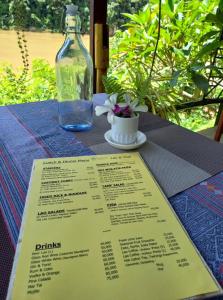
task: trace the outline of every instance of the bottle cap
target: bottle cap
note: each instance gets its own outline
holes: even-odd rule
[[[78,10],[78,6],[73,5],[75,4],[69,4],[71,5],[66,5],[66,15],[70,15],[73,16],[77,14]]]

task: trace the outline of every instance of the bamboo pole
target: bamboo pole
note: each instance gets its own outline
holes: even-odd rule
[[[100,24],[96,23],[94,28],[95,36],[94,44],[95,46],[95,58],[96,80],[96,93],[100,93],[104,92],[104,88],[102,80],[103,76],[106,75],[108,66],[109,64],[109,60],[108,37],[108,26],[104,24]]]
[[[109,46],[108,41],[108,30],[106,25],[107,15],[107,4],[108,0],[90,0],[90,51],[93,62],[94,68],[94,94],[96,91],[96,79],[95,58],[95,24],[103,24],[103,45],[105,46],[106,43],[108,49]]]

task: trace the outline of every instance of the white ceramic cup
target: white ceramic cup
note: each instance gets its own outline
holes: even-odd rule
[[[138,125],[139,119],[139,115],[137,115],[137,116],[129,118],[123,118],[115,116],[113,116],[111,127],[111,137],[114,142],[118,144],[132,144],[136,141],[137,137]]]

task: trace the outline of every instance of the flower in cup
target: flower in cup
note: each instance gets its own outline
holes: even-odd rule
[[[126,94],[124,95],[123,96],[124,102],[122,102],[118,103],[118,94],[113,94],[109,96],[109,98],[105,101],[104,105],[98,106],[95,107],[95,112],[97,116],[99,116],[105,113],[107,113],[107,118],[109,123],[112,123],[113,116],[115,116],[123,118],[130,118],[136,116],[138,112],[147,112],[149,108],[145,105],[140,105],[138,100],[132,100],[130,96]]]

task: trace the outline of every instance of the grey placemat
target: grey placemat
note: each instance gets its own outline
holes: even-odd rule
[[[205,137],[201,135],[188,130],[176,125],[168,126],[161,129],[152,130],[147,133],[149,140],[162,147],[179,157],[183,159],[209,173],[213,175],[223,170],[223,144],[218,143]]]
[[[147,142],[145,145],[138,149],[138,151],[142,156],[145,162],[151,171],[167,197],[170,197],[206,179],[212,175],[195,166],[184,160],[172,153],[151,142]],[[107,143],[103,143],[89,147],[97,154],[111,154],[115,153],[126,152],[126,150],[120,150],[112,147]]]

